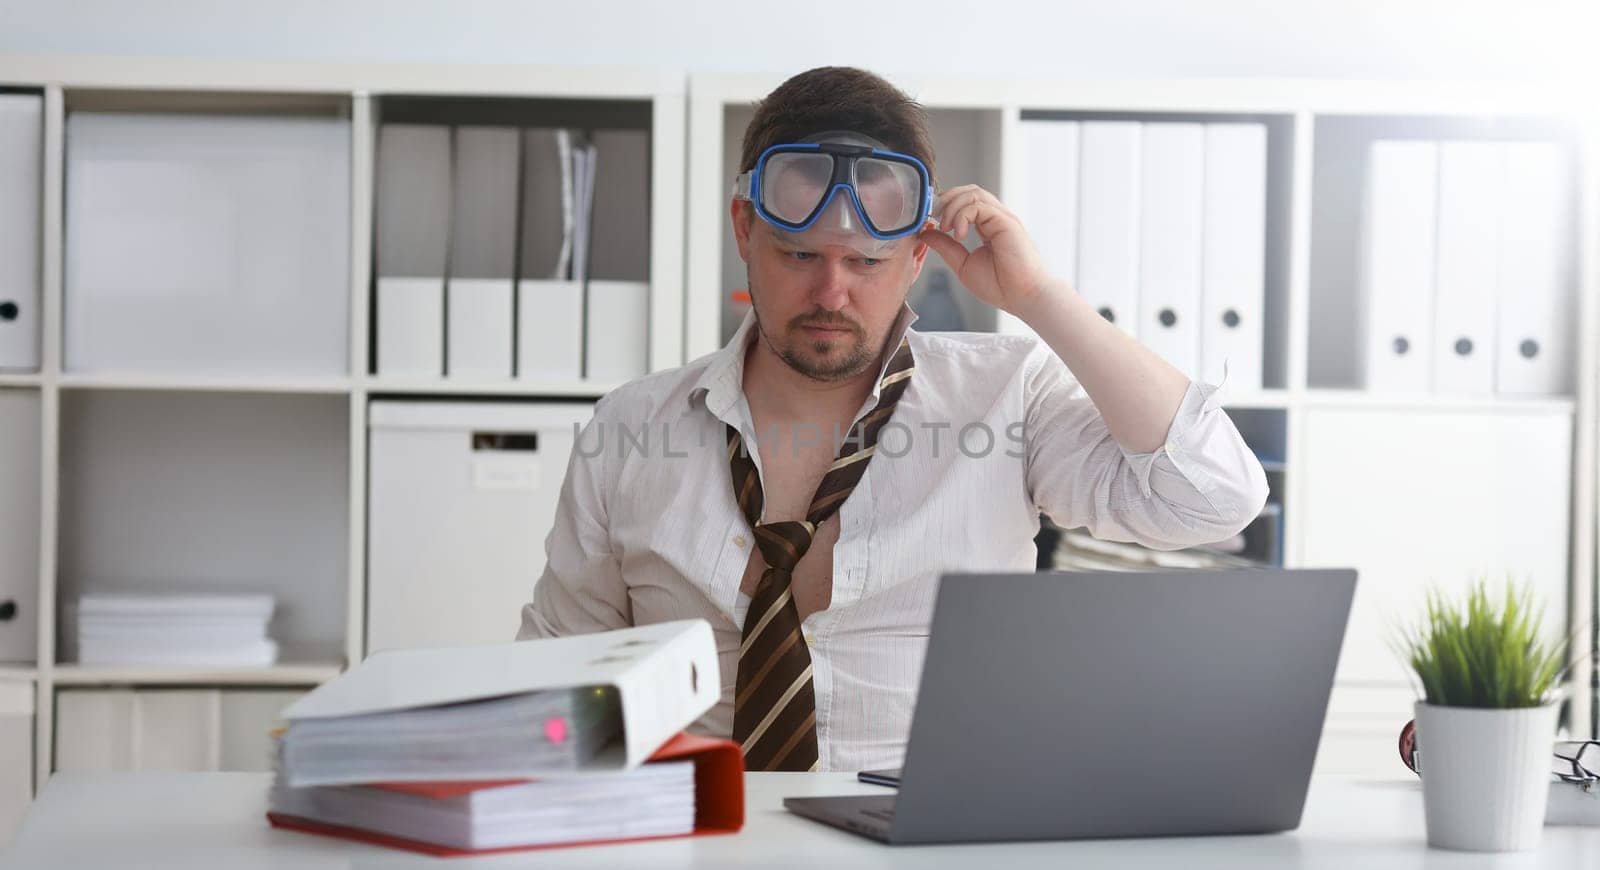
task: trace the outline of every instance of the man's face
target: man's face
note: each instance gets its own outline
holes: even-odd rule
[[[731,212],[740,255],[747,265],[749,288],[761,337],[796,372],[819,381],[836,381],[851,378],[875,366],[889,332],[922,265],[928,248],[911,236],[896,241],[878,257],[866,257],[852,247],[780,230],[755,215],[751,203],[735,200]]]

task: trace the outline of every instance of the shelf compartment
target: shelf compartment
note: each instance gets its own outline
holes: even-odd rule
[[[62,395],[57,661],[75,662],[74,602],[84,593],[132,593],[178,589],[203,592],[268,592],[277,602],[269,633],[284,648],[343,649],[348,579],[349,398],[342,396],[241,395],[204,393],[74,391]]]

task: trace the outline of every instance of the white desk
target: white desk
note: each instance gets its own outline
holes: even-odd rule
[[[702,868],[767,867],[839,870],[900,867],[999,870],[1003,868],[1270,868],[1303,867],[1373,870],[1392,868],[1521,867],[1600,868],[1600,828],[1547,828],[1543,849],[1529,854],[1479,855],[1426,849],[1419,785],[1319,780],[1312,789],[1301,828],[1292,833],[1266,836],[913,847],[890,847],[788,814],[781,806],[783,796],[883,792],[843,774],[755,774],[747,777],[747,826],[738,834],[586,848],[546,850],[468,859],[443,859],[270,828],[263,817],[269,775],[213,773],[55,774],[31,809],[13,849],[0,858],[0,868],[204,868],[208,870],[447,867],[471,870],[488,867],[589,868]]]

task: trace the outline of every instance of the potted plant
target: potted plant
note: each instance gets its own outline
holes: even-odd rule
[[[1547,642],[1540,637],[1541,613],[1534,612],[1529,591],[1508,583],[1499,605],[1481,579],[1468,591],[1463,605],[1449,600],[1436,590],[1429,592],[1425,619],[1400,635],[1400,650],[1420,683],[1424,697],[1415,706],[1418,769],[1422,776],[1427,834],[1430,847],[1495,852],[1536,848],[1540,841],[1548,797],[1552,750],[1559,706],[1551,691],[1563,669],[1564,644]]]

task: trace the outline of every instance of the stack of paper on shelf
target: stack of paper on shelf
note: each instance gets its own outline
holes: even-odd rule
[[[91,594],[82,596],[77,605],[78,659],[82,664],[226,667],[271,666],[278,658],[278,645],[266,634],[275,604],[273,596],[262,594],[126,594]]]
[[[1173,551],[1159,551],[1133,543],[1114,542],[1097,539],[1081,530],[1070,530],[1063,533],[1054,555],[1054,568],[1058,570],[1087,571],[1144,571],[1158,569],[1180,570],[1187,569],[1211,569],[1237,567],[1260,567],[1261,563],[1227,551],[1241,542],[1223,542],[1212,547],[1199,547]]]
[[[742,755],[731,741],[692,737],[680,732],[715,703],[721,692],[713,635],[705,621],[694,620],[574,637],[506,644],[380,652],[283,711],[289,725],[280,732],[268,816],[272,825],[440,854],[487,851],[732,831],[742,826]]]

